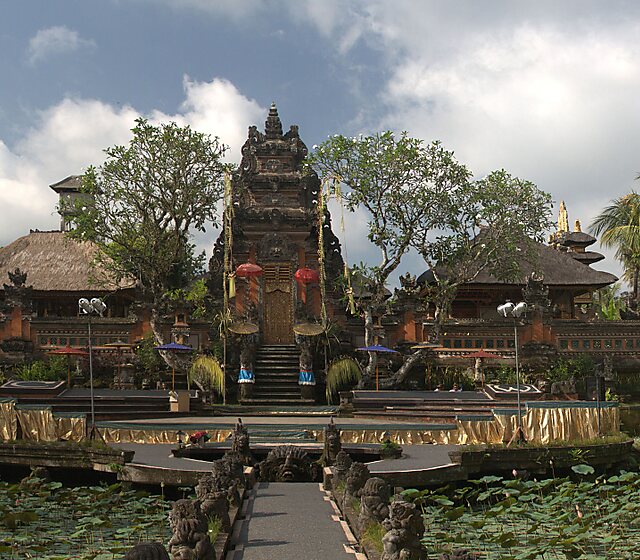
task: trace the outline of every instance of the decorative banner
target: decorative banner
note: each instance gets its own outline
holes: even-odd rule
[[[255,383],[255,376],[253,372],[244,368],[241,368],[238,380],[238,383]]]
[[[314,385],[316,384],[314,375],[312,370],[300,370],[299,375],[299,382],[298,380],[299,385]]]

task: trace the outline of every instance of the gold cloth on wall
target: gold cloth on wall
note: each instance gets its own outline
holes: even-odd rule
[[[78,442],[83,441],[86,437],[86,417],[84,415],[73,417],[74,416],[54,417],[56,427],[57,439],[61,440]]]
[[[17,437],[17,418],[15,412],[15,401],[4,401],[0,403],[0,439],[4,441],[14,441]]]
[[[27,440],[41,442],[58,441],[56,423],[50,408],[43,409],[15,409],[16,414],[22,434],[22,439]]]

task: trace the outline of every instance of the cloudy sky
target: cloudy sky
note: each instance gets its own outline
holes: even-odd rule
[[[571,224],[578,217],[585,227],[609,200],[640,186],[634,179],[640,170],[640,3],[632,1],[557,0],[517,1],[341,0],[82,0],[32,0],[28,2],[2,2],[0,17],[0,246],[34,229],[56,229],[55,195],[47,186],[101,161],[103,148],[127,141],[136,116],[143,115],[155,121],[173,120],[221,137],[231,147],[230,158],[236,162],[249,124],[263,124],[269,104],[275,100],[285,127],[296,122],[308,147],[334,133],[355,134],[391,129],[428,140],[439,139],[479,176],[499,167],[530,180],[567,204]],[[349,235],[349,261],[373,260],[363,235]],[[610,258],[595,266],[619,273],[619,267]],[[198,242],[205,248],[213,244],[214,231]],[[407,258],[406,269],[421,269]]]

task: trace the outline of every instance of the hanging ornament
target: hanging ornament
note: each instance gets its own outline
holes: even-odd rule
[[[228,281],[228,295],[229,299],[231,299],[235,297],[236,293],[236,284],[235,280],[236,278],[235,273],[231,273],[229,276]]]

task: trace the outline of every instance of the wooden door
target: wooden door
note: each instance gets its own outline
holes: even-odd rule
[[[292,326],[293,315],[292,310],[292,285],[291,268],[290,263],[264,264],[264,295],[263,318],[264,344],[290,344],[294,342]]]

